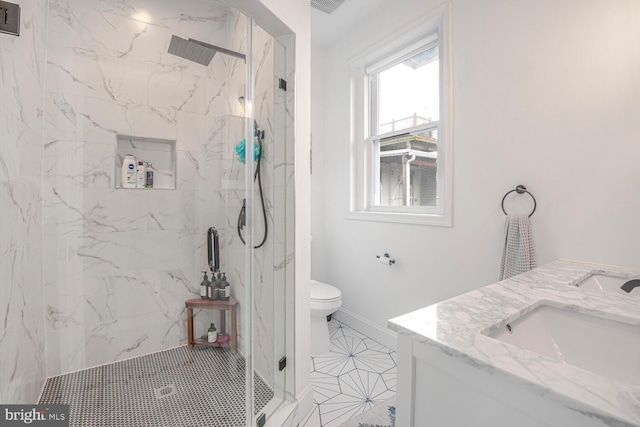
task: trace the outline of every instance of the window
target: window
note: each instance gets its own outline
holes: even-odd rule
[[[452,162],[451,158],[449,49],[446,22],[448,10],[446,5],[428,21],[383,47],[375,47],[372,52],[354,60],[351,66],[352,139],[351,144],[351,200],[349,217],[355,219],[446,225],[451,225]]]

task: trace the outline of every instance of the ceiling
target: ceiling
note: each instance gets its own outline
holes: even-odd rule
[[[349,29],[365,19],[370,14],[379,7],[392,0],[344,0],[346,1],[331,14],[327,14],[311,7],[311,40],[314,45],[325,47],[334,43]]]

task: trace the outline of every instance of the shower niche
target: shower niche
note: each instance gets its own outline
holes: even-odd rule
[[[134,156],[137,164],[138,161],[144,161],[148,170],[153,170],[153,188],[136,188],[141,190],[158,189],[176,189],[176,140],[169,140],[121,135],[117,135],[116,159],[115,182],[116,188],[123,189],[122,182],[122,168],[124,159],[126,155],[130,154]]]

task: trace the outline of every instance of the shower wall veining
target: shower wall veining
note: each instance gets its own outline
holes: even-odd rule
[[[54,375],[182,345],[186,339],[184,300],[198,295],[198,285],[206,264],[205,232],[209,226],[221,225],[224,205],[220,169],[225,123],[225,57],[217,54],[208,68],[166,53],[172,34],[196,38],[213,44],[226,45],[227,10],[204,2],[192,1],[179,6],[169,1],[145,1],[51,0],[50,5],[47,70],[47,90],[44,137],[45,286],[46,290],[48,375]],[[116,143],[117,134],[177,140],[177,181],[175,190],[143,189],[129,190],[115,189]]]
[[[199,284],[206,266],[206,229],[215,225],[220,232],[222,270],[227,272],[234,297],[240,302],[239,349],[244,350],[245,253],[235,231],[238,212],[244,196],[244,166],[235,159],[235,144],[244,137],[244,123],[237,99],[244,94],[245,78],[244,61],[217,53],[208,68],[166,53],[172,34],[246,52],[246,17],[206,1],[130,0],[116,2],[100,0],[50,0],[44,136],[44,265],[47,341],[47,375],[51,376],[186,344],[185,299],[199,296]],[[115,189],[115,147],[117,134],[177,141],[177,181],[175,190],[143,189]],[[265,380],[272,382],[273,362],[273,246],[272,240],[256,253],[256,314],[256,330],[264,334],[256,348],[256,365]],[[274,152],[272,118],[273,88],[255,92],[271,98],[255,108],[257,120],[267,134],[263,177],[272,234]],[[263,41],[256,41],[256,63],[272,71],[258,75],[256,87],[273,85],[273,38],[261,31]],[[218,320],[211,311],[197,314],[199,334],[206,323]]]
[[[45,354],[44,289],[42,277],[42,191],[41,178],[42,134],[44,91],[47,0],[16,0],[22,9],[21,37],[0,34],[0,210],[0,330],[0,402],[7,404],[36,401],[46,378]]]

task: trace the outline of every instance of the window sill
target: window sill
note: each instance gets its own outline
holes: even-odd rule
[[[347,219],[352,220],[370,221],[396,223],[439,226],[448,227],[452,226],[452,221],[449,215],[414,213],[383,212],[361,211],[351,211],[347,213]]]

